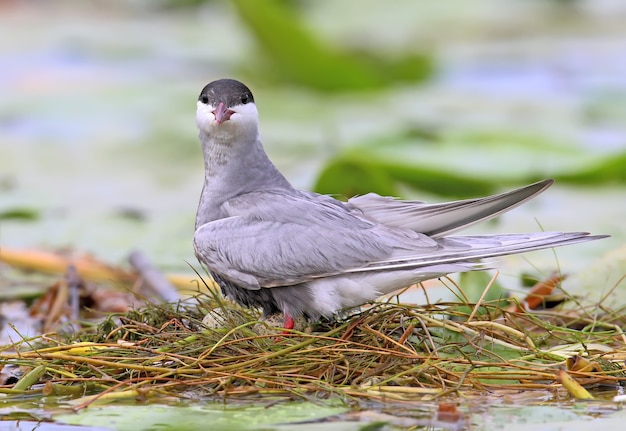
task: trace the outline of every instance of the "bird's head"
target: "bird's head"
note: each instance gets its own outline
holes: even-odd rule
[[[252,134],[256,136],[258,132],[258,113],[252,93],[249,88],[239,81],[228,79],[221,79],[212,82],[205,86],[198,97],[196,119],[198,128],[209,136],[228,136],[233,137]]]

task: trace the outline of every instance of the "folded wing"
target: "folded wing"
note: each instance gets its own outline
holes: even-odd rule
[[[380,196],[373,193],[353,198],[348,201],[348,207],[359,210],[365,215],[385,225],[404,228],[423,233],[432,237],[441,237],[497,216],[520,205],[548,188],[555,181],[548,179],[530,185],[497,195],[480,198],[430,204],[419,201],[409,201]]]

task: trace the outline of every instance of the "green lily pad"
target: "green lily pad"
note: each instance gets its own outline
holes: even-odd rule
[[[64,414],[55,416],[55,420],[62,423],[78,425],[91,425],[123,431],[135,431],[151,429],[170,430],[194,430],[198,429],[225,430],[271,430],[280,424],[314,421],[346,412],[348,408],[300,402],[281,403],[268,407],[262,405],[246,406],[239,406],[208,403],[203,406],[186,407],[188,406],[146,405],[133,406],[125,405],[95,406],[82,410],[77,414]]]

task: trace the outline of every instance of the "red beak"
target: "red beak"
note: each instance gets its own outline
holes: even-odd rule
[[[229,119],[234,112],[234,111],[227,109],[226,108],[224,103],[220,102],[217,107],[217,108],[212,111],[212,112],[215,116],[217,125],[221,124]]]

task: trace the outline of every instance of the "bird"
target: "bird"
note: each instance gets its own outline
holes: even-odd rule
[[[527,201],[547,189],[555,181],[547,179],[508,192],[486,197],[437,203],[398,199],[370,193],[341,201],[330,196],[294,188],[270,160],[262,145],[258,112],[252,92],[245,84],[233,79],[220,79],[208,83],[200,92],[197,103],[196,120],[204,158],[205,177],[197,211],[193,244],[196,257],[205,265],[225,296],[246,307],[261,308],[265,317],[276,314],[284,315],[284,329],[293,329],[295,318],[316,319],[335,316],[341,310],[360,306],[383,295],[425,280],[438,278],[453,273],[486,269],[490,267],[484,259],[595,240],[606,237],[585,232],[547,232],[471,235],[451,235],[459,230],[490,219]]]

